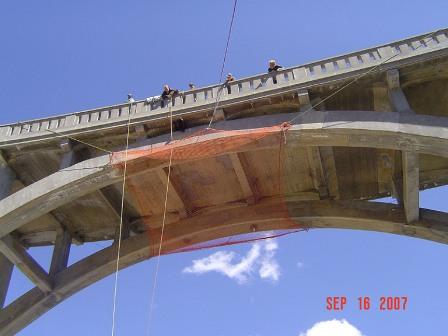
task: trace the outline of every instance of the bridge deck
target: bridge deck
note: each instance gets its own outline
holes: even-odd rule
[[[448,215],[419,208],[419,190],[448,184],[448,29],[443,29],[427,38],[423,35],[381,46],[284,70],[276,74],[277,85],[271,75],[260,75],[232,82],[230,94],[224,89],[214,125],[215,129],[249,131],[281,124],[295,118],[287,132],[221,150],[217,154],[174,161],[170,177],[166,240],[162,251],[167,252],[212,239],[248,232],[305,227],[332,227],[373,230],[412,236],[448,243]],[[196,133],[208,124],[220,86],[212,86],[187,92],[174,100],[174,107],[162,107],[161,101],[124,104],[66,115],[0,126],[0,272],[11,275],[11,261],[37,286],[0,312],[0,334],[13,334],[68,296],[114,271],[116,252],[115,244],[71,266],[66,265],[71,244],[116,239],[120,216],[122,170],[110,164],[110,154],[65,137],[70,136],[110,151],[122,151],[126,138],[126,123],[131,113],[131,147],[141,149],[167,145],[171,111],[175,119],[183,117],[188,129],[174,133],[176,139]],[[132,161],[125,197],[123,255],[122,268],[155,255],[163,211],[168,159]],[[45,271],[27,252],[26,247],[56,245],[50,269]],[[230,133],[223,132],[218,134],[201,134],[194,140],[199,144],[218,139],[227,142]],[[375,69],[332,98],[327,97],[364,72]],[[0,309],[9,283],[9,276],[0,279]],[[387,196],[396,197],[398,205],[367,202]]]
[[[396,51],[397,57],[381,66],[381,72],[373,72],[339,94],[316,107],[316,111],[359,111],[360,117],[363,111],[393,111],[385,70],[391,68],[399,69],[400,85],[413,111],[420,115],[444,116],[448,114],[447,80],[448,74],[448,42],[447,31],[443,30],[426,42],[422,48],[414,50],[409,47],[421,45],[423,35],[391,44],[285,70],[290,79],[273,84],[271,78],[261,75],[239,80],[233,84],[236,89],[230,95],[224,89],[217,120],[241,120],[231,127],[244,128],[257,128],[257,116],[285,114],[269,123],[291,119],[295,112],[306,109],[309,103],[317,103],[363,71],[377,65]],[[45,127],[112,151],[122,148],[125,141],[129,105],[120,105],[59,117],[1,126],[0,144],[4,156],[17,177],[13,182],[12,193],[58,171],[67,160],[71,163],[104,154],[91,147],[87,147],[46,131]],[[288,162],[287,173],[289,193],[307,200],[331,199],[352,200],[373,199],[392,195],[397,196],[396,183],[400,183],[402,172],[401,151],[382,148],[353,148],[346,146],[315,146],[311,143],[296,149]],[[269,158],[279,157],[278,147],[254,152],[240,153],[237,157],[225,156],[179,165],[173,168],[172,185],[179,195],[169,200],[170,221],[176,221],[176,216],[185,211],[192,215],[206,208],[244,202],[247,192],[241,186],[241,168],[254,197],[260,199],[276,196],[277,189],[278,164]],[[15,233],[26,246],[53,244],[61,223],[68,228],[77,241],[82,242],[114,239],[121,195],[120,182],[89,193],[22,226]],[[129,192],[126,197],[127,217],[132,230],[142,230],[139,219],[143,216],[154,219],[147,221],[157,226],[163,206],[162,186],[165,181],[158,171],[130,180],[131,185],[138,184],[147,192],[139,194],[139,200],[144,206],[137,204],[136,196]],[[141,100],[132,109],[131,147],[147,142],[157,143],[165,140],[169,128],[168,107],[161,108],[159,101],[150,105]],[[182,101],[176,101],[172,111],[175,117],[182,116],[190,128],[205,127],[210,116],[218,86],[187,91]],[[420,153],[418,159],[420,174],[419,189],[446,184],[448,163],[446,158]],[[304,77],[291,76],[303,68],[308,75]],[[340,62],[347,59],[346,68],[330,66]],[[311,70],[324,65],[327,71]],[[258,89],[253,86],[257,81],[264,84]],[[190,95],[196,95],[196,101],[190,101]],[[67,121],[76,119],[71,127]],[[209,90],[210,96],[200,94]],[[378,55],[378,59],[364,55]],[[176,136],[181,137],[186,134],[179,132]]]

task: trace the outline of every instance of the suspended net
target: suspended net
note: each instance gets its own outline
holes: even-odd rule
[[[231,236],[213,240],[201,243],[195,244],[181,248],[175,249],[164,254],[170,254],[195,251],[212,248],[221,247],[254,242],[258,241],[271,239],[280,237],[284,236],[301,231],[300,229],[290,229],[288,230],[277,230],[273,231],[253,232],[240,235]]]
[[[139,168],[139,164],[146,163],[146,169],[151,168],[151,164],[158,166],[163,162],[167,163],[172,154],[173,164],[182,161],[189,161],[212,157],[225,153],[245,151],[255,147],[256,146],[260,148],[274,144],[280,144],[283,137],[289,128],[291,124],[285,123],[280,125],[247,130],[220,130],[208,128],[197,132],[180,140],[176,140],[163,144],[152,145],[137,149],[130,149],[126,155],[126,151],[114,152],[111,159],[112,165],[116,166],[123,167],[126,160],[128,163],[128,169]]]
[[[128,174],[135,176],[149,170],[167,167],[171,158],[172,166],[180,164],[219,156],[221,155],[270,148],[278,148],[278,158],[268,158],[278,161],[278,193],[280,197],[285,194],[285,180],[284,167],[287,155],[285,151],[286,137],[290,124],[284,124],[253,129],[237,130],[226,130],[208,129],[202,130],[179,140],[175,140],[165,143],[128,150],[127,156],[125,151],[112,153],[112,166],[122,169],[126,161]],[[304,230],[296,221],[292,220],[285,202],[280,202],[275,205],[275,220],[282,222],[280,230],[278,223],[265,222],[254,225],[242,225],[238,228],[228,227],[223,223],[215,223],[211,215],[210,221],[201,231],[206,232],[207,241],[202,241],[204,237],[196,235],[194,231],[189,233],[187,224],[183,224],[177,227],[170,223],[170,217],[175,216],[171,213],[167,214],[167,227],[164,233],[163,246],[161,254],[178,253],[251,242],[264,239],[278,237]],[[138,179],[129,180],[127,192],[134,200],[139,212],[143,215],[149,206],[146,198],[148,191],[140,184]],[[141,220],[145,224],[149,239],[149,245],[154,247],[158,246],[161,233],[161,225],[154,225],[154,218],[149,218],[142,216]],[[162,195],[166,190],[158,190]],[[194,213],[191,220],[192,224],[194,220]],[[182,239],[175,239],[180,237],[182,231]]]

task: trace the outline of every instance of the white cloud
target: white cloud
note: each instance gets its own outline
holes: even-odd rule
[[[359,330],[344,319],[340,320],[334,319],[333,320],[323,321],[314,324],[312,328],[308,329],[305,333],[301,333],[300,336],[364,336]]]
[[[278,249],[278,245],[276,241],[272,239],[266,239],[264,246],[264,252],[266,252],[262,255],[261,262],[261,266],[259,270],[259,274],[260,278],[265,279],[269,279],[275,282],[278,281],[281,274],[279,265],[275,257],[276,250]]]
[[[267,239],[261,242],[254,243],[246,255],[240,258],[237,254],[233,252],[219,251],[207,257],[193,261],[191,266],[184,268],[183,273],[202,274],[212,272],[217,272],[237,281],[240,284],[246,283],[258,268],[258,274],[260,278],[270,280],[274,282],[278,281],[281,274],[279,265],[275,257],[276,250],[278,249],[278,245],[275,239]],[[234,260],[239,258],[239,262]]]
[[[301,269],[302,268],[306,265],[302,262],[297,262],[296,266],[297,264],[297,268]]]

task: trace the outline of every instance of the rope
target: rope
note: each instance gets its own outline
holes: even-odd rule
[[[229,47],[232,30],[233,25],[236,12],[236,9],[238,0],[235,0],[234,2],[231,20],[228,33],[225,50],[222,64],[220,74],[219,83],[222,83],[222,79],[225,66]],[[218,90],[217,97],[214,109],[209,123],[208,128],[210,128],[214,118],[218,105],[221,93],[225,85],[226,84],[222,84],[220,88]]]
[[[57,137],[64,137],[78,142],[88,146],[99,150],[107,153],[112,154],[113,152],[102,148],[87,142],[81,140],[68,135],[65,135],[53,130],[48,129],[45,131],[58,135]]]
[[[173,149],[171,147],[168,169],[167,180],[165,194],[164,210],[163,215],[161,232],[158,251],[157,257],[156,268],[154,277],[151,297],[149,309],[149,318],[148,323],[147,334],[149,335],[150,328],[152,319],[154,300],[157,287],[157,282],[160,265],[160,258],[161,254],[166,218],[168,197],[169,191],[170,179],[172,163]],[[221,83],[226,62],[230,41],[236,10],[238,0],[235,0],[234,2],[231,20],[228,33],[224,55],[220,73],[219,83]],[[209,123],[208,127],[209,129],[211,125],[218,106],[220,97],[225,84],[223,84],[218,90],[215,104],[213,112]],[[173,140],[173,124],[172,107],[170,103],[169,107],[170,123],[170,136],[172,142]]]
[[[227,56],[229,44],[234,20],[236,11],[237,1],[239,0],[235,0],[234,3],[232,15],[227,38],[226,46],[224,54],[221,70],[219,83],[221,83]]]
[[[149,317],[147,331],[147,335],[149,335],[152,318],[155,295],[157,287],[157,282],[160,265],[160,259],[162,248],[163,239],[166,220],[167,206],[169,190],[171,170],[172,164],[173,148],[171,148],[168,169],[166,188],[165,193],[164,210],[163,215],[161,232],[158,251],[157,257],[156,268],[154,277],[149,310]],[[235,0],[234,3],[230,25],[228,33],[224,55],[220,73],[220,77],[219,81],[221,84],[229,47],[233,24],[235,16],[237,4],[238,0]],[[220,96],[225,84],[223,84],[218,90],[214,109],[209,123],[208,128],[210,128],[219,103]],[[169,107],[170,125],[170,136],[172,142],[173,140],[173,125],[172,106],[170,103]]]
[[[218,90],[217,97],[215,103],[214,109],[209,122],[207,129],[209,129],[210,128],[214,118],[214,116],[216,112],[219,102],[222,90],[223,90],[225,84],[223,84]]]
[[[147,331],[147,335],[149,335],[150,328],[152,319],[153,310],[155,295],[157,287],[157,282],[160,264],[160,259],[162,248],[163,239],[166,220],[167,206],[169,190],[171,170],[172,164],[173,148],[171,148],[168,169],[167,180],[165,194],[164,208],[163,215],[161,232],[159,244],[157,257],[156,268],[154,276],[149,311],[148,324]],[[171,104],[169,105],[170,125],[170,136],[172,142],[173,140],[173,120],[172,115]]]
[[[57,135],[56,138],[58,137],[63,138],[67,138],[78,142],[88,146],[99,150],[107,153],[112,154],[113,152],[97,146],[87,142],[81,140],[76,138],[69,135],[66,135],[56,131],[49,129],[44,130],[46,131]],[[28,131],[30,131],[30,127],[25,127],[24,129]],[[46,141],[46,139],[45,139],[43,140],[39,141],[42,142]]]
[[[289,121],[290,124],[299,117],[303,117],[306,114],[311,111],[315,108],[342,91],[362,78],[375,71],[385,63],[389,61],[400,54],[396,53],[383,61],[377,65],[365,72],[358,75],[352,80],[328,96],[311,106],[301,114],[296,116]],[[422,40],[424,40],[432,36],[442,29],[438,29],[423,37]],[[423,45],[422,43],[414,49],[414,51],[419,49]]]
[[[130,128],[130,123],[132,108],[132,101],[129,107],[129,115],[127,125],[127,132],[125,153],[125,157],[123,174],[122,191],[121,205],[120,214],[119,231],[117,252],[114,287],[113,300],[112,325],[111,331],[111,335],[114,336],[115,334],[116,317],[117,301],[118,282],[119,266],[120,257],[121,249],[122,231],[123,223],[124,203],[125,193],[126,177],[127,169],[127,160],[129,144]]]

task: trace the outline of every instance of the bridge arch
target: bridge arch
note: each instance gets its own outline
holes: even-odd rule
[[[214,206],[168,224],[162,252],[168,253],[191,244],[204,242],[223,237],[255,231],[262,231],[307,228],[337,228],[369,230],[417,237],[448,244],[448,216],[444,213],[417,208],[419,219],[408,222],[406,209],[397,205],[358,201],[319,200],[307,201],[294,199],[294,195],[277,195],[276,197],[266,198],[254,204],[241,204]],[[300,147],[330,146],[341,147],[390,149],[398,151],[425,154],[448,158],[448,118],[393,112],[352,111],[313,111],[305,114],[285,114],[219,122],[215,128],[226,130],[241,130],[276,125],[297,117],[287,132],[287,146]],[[4,242],[10,233],[33,220],[86,194],[121,181],[122,171],[111,164],[110,154],[83,161],[53,174],[28,186],[0,201],[0,236]],[[0,312],[0,328],[6,335],[13,334],[71,295],[110,274],[114,271],[116,248],[115,244],[55,274],[50,290],[46,291],[39,287],[35,287]],[[157,228],[150,235],[143,233],[123,240],[120,268],[124,268],[154,256],[157,242]],[[253,152],[278,146],[278,141],[268,138],[240,147],[237,151]],[[130,177],[167,167],[168,161],[158,161],[150,164],[146,163],[130,171]],[[163,146],[166,142],[166,135],[153,140],[153,146]],[[196,144],[210,140],[209,133],[197,137]],[[212,136],[226,137],[226,132]],[[232,154],[234,150],[219,155]]]
[[[409,236],[431,240],[442,243],[448,243],[448,214],[424,209],[420,210],[421,219],[412,225],[406,224],[403,210],[398,205],[371,202],[315,201],[306,202],[298,201],[286,201],[290,218],[285,217],[285,213],[282,209],[283,201],[277,199],[255,205],[222,210],[183,220],[181,225],[190,229],[181,231],[172,227],[167,227],[166,236],[169,237],[164,244],[164,254],[186,246],[186,241],[190,244],[216,239],[225,236],[252,232],[255,226],[259,231],[294,229],[299,228],[298,223],[309,228],[336,228],[375,231]],[[12,335],[64,300],[82,289],[115,272],[117,245],[114,244],[70,266],[56,276],[53,290],[46,294],[36,287],[8,306],[0,315],[0,328],[5,335]],[[158,237],[149,237],[146,232],[123,241],[120,262],[121,269],[155,256],[157,249]],[[213,227],[207,227],[204,223],[216,222]]]
[[[448,119],[445,118],[393,112],[343,111],[316,112],[305,115],[288,130],[288,144],[292,146],[333,146],[379,148],[383,148],[427,154],[448,158]],[[4,199],[0,203],[0,237],[4,236],[30,221],[60,206],[92,191],[120,181],[122,175],[120,170],[111,166],[109,154],[83,161],[66,169],[61,170],[29,186]],[[249,123],[261,127],[274,125],[290,119],[291,114],[274,117],[258,117],[243,121],[227,121],[216,125],[221,129],[241,129],[241,125]],[[278,146],[278,140],[268,140],[237,149],[241,151],[251,151]],[[168,166],[168,161],[147,165],[129,174],[131,176]],[[210,135],[198,136],[196,143],[209,140]],[[226,138],[226,132],[221,136]],[[158,145],[163,146],[164,141]],[[34,206],[39,203],[39,207]]]

